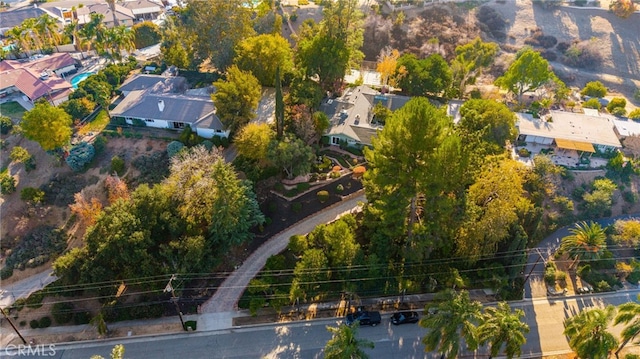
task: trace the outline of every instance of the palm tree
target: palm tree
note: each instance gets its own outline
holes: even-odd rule
[[[565,251],[574,261],[570,267],[573,267],[576,263],[580,261],[595,260],[600,258],[606,248],[606,235],[604,229],[597,223],[591,222],[588,224],[585,222],[576,223],[576,228],[570,229],[571,235],[564,237],[561,243],[560,250]]]
[[[618,345],[618,341],[607,329],[615,314],[615,307],[610,305],[603,309],[593,309],[585,311],[565,320],[565,328],[564,333],[569,339],[569,346],[575,351],[579,358],[590,359],[606,359],[612,350],[616,349]]]
[[[374,348],[374,343],[368,340],[360,339],[356,338],[358,324],[354,323],[353,325],[341,325],[337,327],[333,327],[327,326],[327,330],[333,334],[332,338],[327,342],[324,351],[325,355],[325,359],[365,359],[369,357],[361,348]]]
[[[17,58],[21,52],[26,53],[31,50],[31,45],[30,41],[26,35],[22,26],[18,25],[6,31],[5,36],[12,42],[14,46],[13,51]]]
[[[616,357],[618,357],[619,353],[624,347],[627,344],[640,334],[640,303],[629,302],[619,306],[617,315],[614,324],[617,325],[623,323],[627,326],[623,330],[621,334],[623,341],[615,353]],[[640,300],[640,295],[638,295],[638,300]]]
[[[38,50],[42,53],[43,46],[42,35],[39,30],[41,30],[36,26],[37,22],[36,18],[26,18],[21,24],[23,31],[23,36],[26,36],[28,41],[30,41],[32,50]]]
[[[112,13],[113,19],[113,23],[114,23],[113,27],[115,27],[119,26],[119,22],[116,15],[115,4],[116,0],[106,0]]]
[[[503,344],[506,345],[505,352],[508,359],[521,355],[521,346],[527,342],[525,336],[530,330],[528,325],[519,319],[525,315],[523,311],[519,309],[512,312],[510,306],[505,302],[501,302],[495,307],[486,307],[482,322],[478,328],[478,336],[479,342],[482,346],[490,342],[490,358],[498,355]]]
[[[436,350],[448,359],[452,359],[456,357],[459,351],[462,338],[466,343],[468,348],[475,350],[478,344],[476,330],[477,332],[476,324],[481,320],[481,310],[482,306],[479,302],[470,300],[469,293],[465,291],[458,293],[453,290],[449,289],[438,294],[436,298],[440,303],[438,306],[438,311],[432,315],[424,317],[420,322],[421,326],[429,330],[422,340],[425,345],[426,352]]]
[[[49,47],[56,46],[60,44],[62,39],[59,29],[59,25],[57,21],[52,17],[45,14],[36,19],[35,27],[42,38],[41,41]]]

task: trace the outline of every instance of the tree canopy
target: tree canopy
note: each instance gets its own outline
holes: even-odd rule
[[[419,59],[413,54],[408,53],[401,55],[397,62],[398,86],[406,93],[413,96],[438,95],[450,87],[452,80],[452,73],[450,67],[441,55],[437,54],[431,55],[424,59]]]
[[[307,174],[311,169],[311,164],[315,157],[313,149],[301,140],[292,136],[285,136],[282,141],[274,140],[270,143],[267,151],[268,157],[273,164],[281,168],[286,174],[289,179],[293,178],[299,175]]]
[[[223,72],[231,65],[235,55],[236,46],[246,37],[252,36],[254,32],[251,21],[251,9],[245,6],[245,0],[206,0],[190,2],[185,14],[182,15],[186,17],[185,23],[193,35],[195,55],[199,62],[209,59],[211,63],[218,71]]]
[[[507,142],[515,139],[517,132],[515,126],[516,120],[516,116],[505,104],[492,100],[473,99],[465,102],[460,109],[460,114],[461,118],[458,127],[466,141],[475,147],[473,152],[479,152],[479,156],[485,156],[504,152]],[[482,142],[477,142],[478,138]]]
[[[481,73],[483,69],[489,67],[492,63],[499,49],[498,44],[491,42],[485,43],[479,37],[464,45],[457,46],[455,50],[456,54],[455,58],[451,63],[451,67],[453,75],[453,84],[456,88],[458,96],[463,96],[467,85],[471,85],[475,83],[476,79]]]
[[[518,52],[514,61],[503,75],[496,79],[495,84],[511,92],[521,98],[522,94],[529,91],[534,91],[550,81],[562,83],[555,75],[550,68],[548,61],[541,56],[540,53],[530,48],[526,48]]]
[[[263,86],[275,86],[276,70],[279,66],[282,73],[287,73],[291,71],[293,66],[292,57],[292,52],[288,41],[279,34],[263,34],[244,39],[238,45],[236,49],[237,54],[234,61],[241,70],[251,72]]]
[[[224,125],[233,135],[253,118],[255,117],[255,110],[259,102],[261,94],[261,88],[257,79],[250,72],[242,71],[234,65],[228,69],[226,80],[219,80],[213,83],[218,90],[211,96],[217,109],[217,114]]]
[[[50,151],[68,144],[71,138],[72,132],[71,126],[72,122],[71,116],[65,112],[62,108],[55,107],[45,101],[40,101],[35,104],[34,108],[24,114],[21,123],[22,130],[26,138],[38,142],[45,151]]]
[[[240,130],[235,140],[236,145],[238,149],[238,153],[247,158],[257,160],[264,160],[267,156],[267,150],[274,137],[274,133],[268,124],[262,123],[259,124],[255,123],[249,123]]]

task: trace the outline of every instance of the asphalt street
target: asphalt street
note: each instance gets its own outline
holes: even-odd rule
[[[78,343],[65,346],[59,345],[54,347],[44,346],[40,347],[40,355],[24,355],[32,358],[85,359],[97,354],[108,358],[112,347],[117,344],[125,344],[125,358],[229,358],[284,358],[309,359],[322,358],[322,349],[331,336],[326,329],[327,325],[337,325],[341,322],[335,319],[311,321],[285,325],[272,324],[207,332],[199,332],[152,337]],[[638,289],[602,295],[590,295],[574,297],[544,298],[511,303],[512,307],[523,309],[526,321],[532,329],[527,336],[527,343],[523,348],[522,358],[537,358],[544,354],[567,352],[569,348],[566,340],[562,333],[564,319],[588,308],[610,304],[616,305],[637,299]],[[437,353],[425,353],[421,339],[426,331],[417,325],[411,324],[396,327],[389,323],[389,315],[384,315],[382,324],[376,327],[362,327],[359,333],[360,337],[369,339],[375,343],[375,349],[367,350],[371,358],[438,358]],[[0,358],[14,356],[17,352],[4,349],[0,353]],[[477,354],[486,354],[486,348],[481,348]],[[615,327],[611,330],[617,334],[622,327]],[[461,352],[461,358],[473,354]],[[540,348],[541,339],[545,344],[545,348]]]

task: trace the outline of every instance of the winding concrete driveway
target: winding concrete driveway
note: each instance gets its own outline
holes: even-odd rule
[[[236,311],[238,302],[249,283],[265,265],[268,258],[283,251],[289,243],[289,238],[294,235],[300,235],[309,233],[318,225],[333,221],[345,214],[360,210],[359,203],[366,201],[364,193],[338,203],[306,218],[272,237],[249,256],[241,266],[225,279],[213,296],[201,306],[201,313],[216,313]]]

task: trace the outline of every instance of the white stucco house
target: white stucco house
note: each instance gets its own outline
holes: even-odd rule
[[[168,93],[154,93],[149,90],[133,90],[111,112],[112,117],[124,119],[128,124],[139,125],[143,123],[148,127],[179,130],[183,129],[188,126],[201,137],[210,139],[215,136],[228,137],[230,132],[225,128],[216,114],[214,104],[210,97]]]

